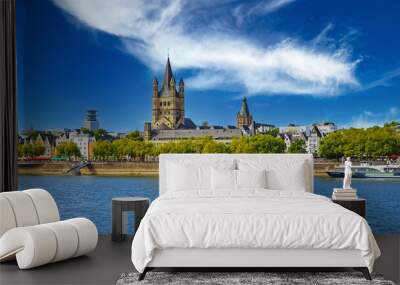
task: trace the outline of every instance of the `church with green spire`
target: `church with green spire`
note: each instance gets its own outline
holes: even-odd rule
[[[152,121],[144,123],[144,129],[143,136],[146,141],[163,141],[176,140],[188,138],[211,137],[217,140],[229,142],[235,137],[239,137],[243,135],[251,135],[256,134],[261,127],[271,127],[271,125],[255,123],[251,114],[245,96],[243,99],[240,110],[237,114],[236,119],[236,126],[229,126],[206,125],[198,126],[189,118],[185,118],[185,85],[183,79],[179,80],[178,87],[172,71],[170,60],[168,56],[161,87],[156,77],[153,79],[152,98]]]

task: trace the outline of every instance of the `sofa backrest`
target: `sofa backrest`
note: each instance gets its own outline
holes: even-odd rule
[[[303,189],[308,192],[313,192],[313,156],[310,154],[161,154],[159,161],[159,194],[161,195],[169,191],[168,186],[168,177],[170,176],[169,169],[171,164],[178,164],[190,167],[190,165],[209,165],[225,163],[230,163],[234,161],[236,169],[246,168],[251,169],[259,168],[260,169],[267,169],[270,173],[270,178],[267,178],[271,184],[271,189],[282,190],[293,190],[291,189],[285,189],[286,182],[292,177],[297,177],[301,167],[303,179],[296,179],[295,183],[299,182],[299,189]]]
[[[0,193],[0,237],[7,231],[12,228],[28,226],[59,221],[60,218],[58,208],[52,196],[46,190],[40,189],[30,189],[23,191],[16,191]]]

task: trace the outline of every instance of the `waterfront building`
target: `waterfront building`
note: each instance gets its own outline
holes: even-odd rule
[[[288,126],[280,127],[279,128],[279,133],[283,133],[296,134],[305,133],[306,136],[309,136],[310,132],[310,127],[305,125],[301,125],[289,124]]]
[[[261,123],[255,122],[254,119],[252,123],[250,126],[250,130],[252,135],[261,134],[266,134],[270,132],[271,131],[276,128],[275,126],[271,124]]]
[[[81,158],[89,160],[93,158],[93,145],[96,140],[94,137],[88,134],[84,134],[79,130],[73,130],[75,131],[66,132],[64,133],[56,139],[56,145],[59,145],[60,143],[67,142],[72,142],[76,144],[79,149],[81,154]]]
[[[81,154],[81,158],[86,159],[92,159],[93,153],[92,148],[95,141],[95,140],[96,139],[88,134],[84,134],[75,132],[71,132],[73,133],[70,133],[69,140],[77,145],[79,149]]]
[[[232,139],[236,137],[238,138],[242,136],[241,130],[236,128],[232,129],[226,128],[211,128],[207,129],[201,128],[194,129],[189,129],[167,130],[157,130],[152,137],[152,142],[165,142],[173,140],[187,139],[192,138],[211,137],[215,140],[221,141],[222,142],[229,143]]]
[[[337,130],[337,126],[332,122],[321,122],[323,123],[319,123],[312,125],[315,126],[318,128],[322,135],[324,135],[324,136],[328,134],[336,131]]]
[[[37,140],[41,140],[41,144],[42,142],[45,148],[44,156],[50,158],[55,155],[55,138],[52,134],[48,133],[43,133],[38,135]]]
[[[45,149],[44,150],[43,157],[51,158],[55,153],[56,142],[56,138],[52,133],[43,131],[39,131],[33,136],[34,135],[26,136],[19,136],[19,143],[22,144],[31,144],[38,143],[43,145]]]
[[[288,133],[284,133],[277,135],[283,140],[284,140],[286,148],[286,150],[287,152],[290,147],[292,143],[293,139],[292,134]]]
[[[100,125],[100,124],[97,117],[97,110],[88,110],[86,116],[84,124],[84,128],[88,129],[89,131],[93,131],[99,129]]]
[[[307,140],[307,144],[306,145],[307,149],[307,153],[309,153],[317,156],[319,153],[319,149],[320,141],[323,136],[324,135],[320,132],[318,127],[316,126],[314,126],[311,130]]]

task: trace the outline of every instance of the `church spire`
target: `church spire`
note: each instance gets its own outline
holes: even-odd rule
[[[170,86],[171,79],[174,78],[172,71],[171,65],[170,62],[169,56],[168,56],[166,65],[164,74],[163,87],[164,88],[168,90]]]
[[[240,111],[240,115],[242,116],[246,116],[246,117],[250,115],[249,109],[247,104],[247,100],[246,97],[244,97],[242,103]]]

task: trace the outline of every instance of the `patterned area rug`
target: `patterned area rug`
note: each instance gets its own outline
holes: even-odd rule
[[[316,273],[306,272],[281,272],[277,273],[271,272],[198,272],[148,272],[144,280],[138,282],[138,273],[134,273],[122,274],[116,285],[135,285],[158,284],[156,285],[170,284],[174,285],[195,284],[231,285],[260,284],[275,285],[310,284],[347,285],[360,284],[377,285],[396,285],[393,282],[386,280],[381,276],[373,275],[373,281],[366,280],[360,272],[320,272]]]

